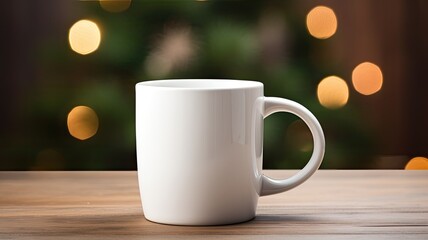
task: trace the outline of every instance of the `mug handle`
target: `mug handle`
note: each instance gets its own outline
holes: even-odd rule
[[[313,152],[311,157],[306,166],[294,175],[286,179],[280,180],[273,179],[263,174],[261,177],[262,179],[262,186],[260,196],[263,196],[283,192],[291,189],[301,184],[305,181],[312,175],[313,175],[320,165],[324,156],[325,148],[325,140],[323,131],[318,121],[310,111],[298,103],[290,100],[274,97],[262,97],[262,102],[261,106],[264,107],[261,112],[264,118],[268,117],[271,114],[277,112],[289,112],[301,118],[308,126],[312,134],[314,144],[313,145]]]

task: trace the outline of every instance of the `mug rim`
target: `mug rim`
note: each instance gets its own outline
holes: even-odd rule
[[[160,89],[187,90],[223,90],[242,89],[263,88],[263,83],[256,81],[248,80],[226,79],[163,79],[161,80],[155,80],[143,81],[136,84],[136,88],[139,87],[146,87]]]

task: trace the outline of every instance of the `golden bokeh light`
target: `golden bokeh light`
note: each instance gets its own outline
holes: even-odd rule
[[[337,19],[335,14],[332,9],[325,6],[317,6],[310,11],[307,15],[306,22],[307,28],[310,34],[314,37],[320,39],[326,39],[334,35],[337,29]]]
[[[38,153],[36,157],[34,166],[32,166],[31,170],[59,170],[64,169],[65,161],[64,157],[63,156],[60,152],[56,150],[51,148],[46,148],[48,149],[44,149]]]
[[[126,10],[130,7],[131,1],[132,0],[99,0],[100,6],[106,11],[115,13],[122,12]]]
[[[159,78],[165,77],[173,71],[185,69],[193,60],[196,53],[196,46],[194,37],[191,28],[187,26],[179,26],[177,27],[170,27],[165,29],[163,34],[156,44],[156,46],[148,56],[145,63],[145,70],[150,77]]]
[[[296,120],[289,125],[286,132],[286,143],[292,146],[293,148],[298,150],[302,152],[311,152],[313,148],[313,140],[312,135],[307,125],[301,120]]]
[[[70,111],[67,118],[67,124],[69,132],[72,136],[80,140],[85,140],[95,135],[98,129],[99,123],[98,117],[94,110],[89,107],[85,106],[77,106]]]
[[[349,96],[349,91],[347,83],[342,79],[336,76],[330,76],[325,78],[318,84],[317,93],[318,99],[321,105],[327,108],[332,109],[336,109],[342,107],[347,103]]]
[[[96,23],[89,20],[84,19],[77,22],[70,28],[69,33],[69,43],[72,50],[80,54],[85,55],[93,52],[98,49],[101,41],[101,33],[99,28]]]
[[[381,69],[376,65],[372,63],[368,62],[364,62],[355,67],[352,73],[352,82],[355,90],[364,95],[370,95],[375,93],[379,91],[382,87],[383,81],[383,77]]]
[[[428,170],[428,158],[422,157],[414,157],[406,164],[405,169],[406,170]]]

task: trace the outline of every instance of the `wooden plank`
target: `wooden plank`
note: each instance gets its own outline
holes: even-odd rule
[[[230,238],[237,239],[282,239],[286,236],[295,239],[354,239],[358,238],[395,239],[428,239],[428,171],[378,170],[322,170],[302,186],[285,193],[260,198],[257,216],[254,220],[242,224],[207,227],[184,227],[163,225],[149,222],[144,218],[139,198],[136,172],[0,172],[0,239],[66,239],[70,238],[115,239],[122,237],[129,239],[167,239],[180,237],[184,239],[197,239],[201,238],[218,239]],[[278,171],[272,170],[265,173],[277,178],[289,176],[295,171]]]

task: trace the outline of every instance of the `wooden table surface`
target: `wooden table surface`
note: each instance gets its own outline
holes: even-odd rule
[[[249,222],[233,225],[205,227],[187,227],[156,224],[145,220],[140,203],[136,172],[0,172],[0,239],[173,239],[177,238],[188,239],[324,239],[428,239],[428,171],[380,170],[320,170],[314,176],[301,186],[288,192],[260,198],[256,218]],[[291,175],[294,171],[272,170],[264,172],[275,177],[283,177]]]

